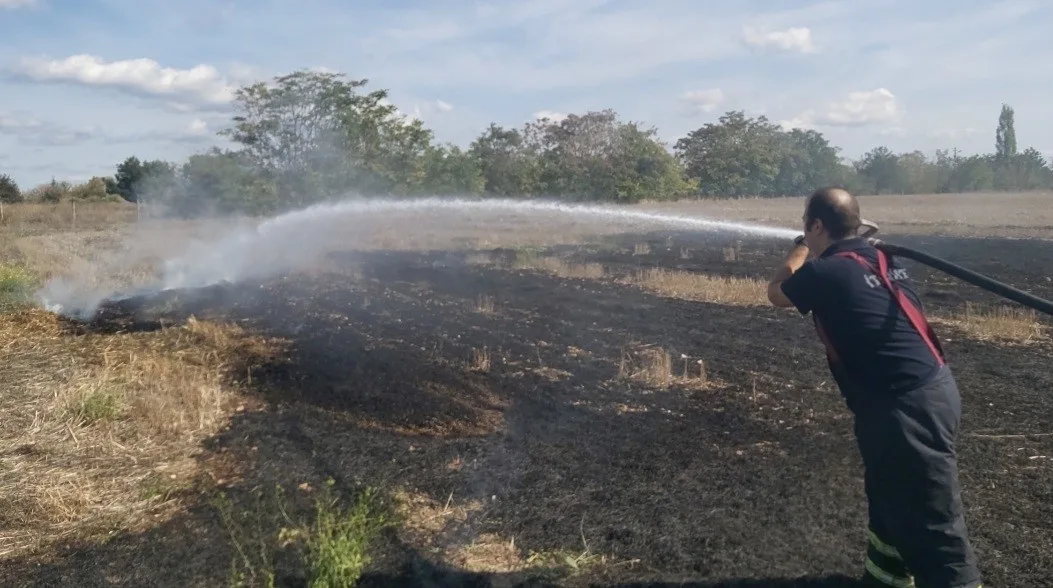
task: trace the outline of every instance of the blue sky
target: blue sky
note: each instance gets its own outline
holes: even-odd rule
[[[668,143],[732,109],[822,131],[852,158],[879,144],[898,150],[953,148],[969,153],[991,151],[1001,103],[1014,106],[1019,149],[1033,146],[1053,157],[1053,2],[1046,0],[851,0],[815,2],[800,0],[635,0],[358,0],[0,0],[0,173],[10,173],[24,189],[53,177],[75,180],[112,173],[116,164],[129,155],[178,161],[221,141],[214,133],[228,122],[232,88],[302,68],[322,67],[370,80],[369,88],[386,88],[402,112],[423,119],[440,140],[466,145],[491,121],[517,127],[543,113],[557,114],[613,108],[624,118],[654,124]]]

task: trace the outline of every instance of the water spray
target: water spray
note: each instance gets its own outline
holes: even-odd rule
[[[993,293],[1043,313],[1053,316],[1053,302],[1035,296],[996,280],[929,254],[900,245],[890,244],[872,237],[878,230],[878,226],[872,222],[864,221],[867,231],[862,234],[873,246],[890,255],[911,259],[929,266]]]
[[[480,212],[516,214],[554,213],[564,217],[586,217],[638,227],[649,225],[684,227],[688,229],[721,231],[790,240],[796,233],[790,229],[688,216],[634,210],[615,206],[570,204],[548,201],[530,201],[503,199],[433,198],[414,199],[366,199],[316,205],[270,218],[253,227],[237,229],[215,240],[194,242],[180,255],[165,260],[156,279],[150,284],[125,292],[92,290],[85,281],[58,279],[49,282],[37,295],[46,309],[77,320],[91,320],[102,306],[174,291],[198,289],[228,283],[271,277],[282,272],[302,267],[322,256],[348,237],[354,238],[360,228],[367,228],[377,222],[379,214],[405,212]]]

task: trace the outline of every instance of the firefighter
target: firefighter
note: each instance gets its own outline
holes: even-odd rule
[[[819,337],[826,347],[828,366],[854,419],[855,436],[864,466],[864,483],[868,506],[868,541],[863,576],[864,585],[888,588],[977,588],[982,585],[976,557],[968,539],[959,484],[955,443],[961,417],[961,401],[954,377],[946,364],[939,340],[928,323],[905,268],[874,247],[859,231],[863,225],[857,200],[842,188],[819,189],[807,199],[803,218],[804,234],[798,237],[784,263],[776,270],[768,286],[768,300],[777,307],[795,307],[803,316],[811,313]]]

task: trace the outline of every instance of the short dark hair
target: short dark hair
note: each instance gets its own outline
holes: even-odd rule
[[[829,187],[820,189],[813,193],[807,203],[805,214],[806,220],[809,224],[815,220],[821,220],[832,239],[841,239],[856,235],[861,225],[859,205],[855,197],[842,188]]]

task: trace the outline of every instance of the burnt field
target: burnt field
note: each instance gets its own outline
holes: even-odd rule
[[[108,308],[91,325],[58,320],[55,337],[72,344],[116,336],[143,337],[196,320],[232,323],[273,343],[278,351],[264,355],[233,353],[220,362],[239,395],[229,399],[228,419],[190,453],[193,469],[165,501],[178,507],[148,524],[110,530],[104,540],[68,538],[0,562],[0,577],[12,586],[212,586],[225,584],[232,564],[270,552],[277,586],[304,586],[304,573],[278,541],[244,555],[209,497],[220,490],[251,511],[255,493],[283,485],[295,510],[305,512],[327,478],[344,496],[372,486],[387,493],[400,520],[379,535],[362,586],[850,586],[862,569],[867,508],[851,420],[826,370],[823,353],[807,318],[763,305],[761,285],[787,250],[782,241],[667,231],[661,233],[609,235],[581,245],[420,252],[384,250],[334,252],[315,268],[276,279],[179,293]],[[959,381],[964,403],[960,466],[969,526],[987,584],[1000,587],[1053,586],[1053,363],[1046,319],[982,313],[1001,301],[969,285],[910,263]],[[899,235],[887,240],[927,251],[1050,299],[1053,241]],[[275,512],[256,510],[253,526],[269,537],[286,524]]]

